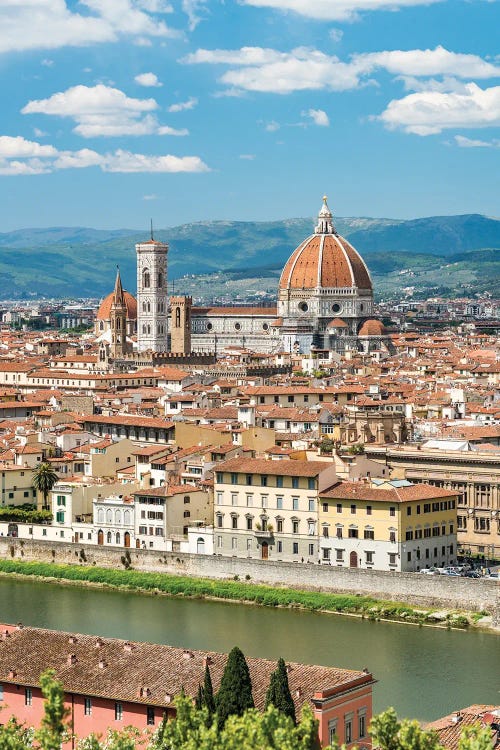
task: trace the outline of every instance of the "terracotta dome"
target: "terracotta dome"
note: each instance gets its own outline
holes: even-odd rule
[[[100,305],[97,315],[97,320],[109,320],[111,308],[113,301],[114,291],[104,298]],[[123,292],[127,311],[127,318],[130,320],[137,320],[137,301],[131,294],[126,291]]]
[[[305,239],[291,255],[282,272],[278,289],[352,288],[357,288],[365,290],[372,290],[372,285],[368,269],[362,258],[349,242],[336,233],[325,196],[322,208],[318,217],[319,221],[314,234]]]
[[[336,318],[330,322],[327,326],[327,328],[347,328],[348,324],[343,320],[339,318]]]
[[[364,322],[359,330],[358,335],[361,336],[382,336],[386,335],[386,330],[383,324],[379,320],[373,319],[369,319]]]

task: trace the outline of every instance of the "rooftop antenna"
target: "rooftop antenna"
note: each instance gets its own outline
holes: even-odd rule
[[[153,230],[153,221],[151,217],[150,222],[150,229],[151,241],[155,240],[154,239]]]

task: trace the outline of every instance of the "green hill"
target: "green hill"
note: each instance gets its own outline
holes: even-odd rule
[[[500,220],[474,215],[433,217],[408,221],[365,218],[337,218],[336,229],[353,244],[365,259],[376,281],[378,290],[408,286],[414,272],[427,289],[433,287],[433,273],[437,284],[451,290],[462,289],[462,283],[492,288],[498,288],[500,235]],[[135,291],[135,243],[147,237],[146,233],[131,229],[106,230],[56,227],[45,229],[26,229],[0,234],[0,298],[7,299],[31,296],[62,297],[100,296],[109,292],[113,283],[116,264],[120,265],[125,286]],[[227,270],[233,280],[251,278],[273,283],[286,260],[301,240],[313,231],[314,219],[289,219],[272,222],[237,222],[215,221],[194,223],[156,231],[157,238],[169,241],[169,279],[182,279],[176,286],[180,291],[186,284],[185,275],[208,275]]]

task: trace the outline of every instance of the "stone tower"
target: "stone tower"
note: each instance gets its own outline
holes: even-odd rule
[[[170,348],[173,353],[182,354],[191,354],[191,316],[192,298],[184,296],[176,296],[170,298],[171,311],[170,330],[171,339]]]
[[[168,245],[155,240],[151,231],[151,239],[146,242],[136,244],[137,264],[137,340],[139,352],[149,350],[156,352],[167,352],[167,327],[168,323],[167,300],[167,261]]]
[[[110,328],[111,332],[110,353],[111,358],[116,359],[122,358],[127,353],[127,310],[124,293],[121,281],[120,272],[118,267],[110,312]]]

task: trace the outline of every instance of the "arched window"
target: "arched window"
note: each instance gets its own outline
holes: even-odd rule
[[[99,524],[105,523],[104,522],[104,511],[103,509],[99,509],[98,511],[97,518]]]
[[[100,321],[99,328],[102,332],[104,329],[104,322],[102,321]]]
[[[112,523],[112,512],[109,508],[106,512],[106,523]]]
[[[150,334],[151,332],[151,326],[149,325],[147,325],[147,334]]]
[[[121,525],[121,512],[118,510],[116,510],[115,513],[115,524],[117,525]]]
[[[145,334],[147,333],[147,326],[144,324],[143,323],[142,329],[142,333]]]
[[[124,515],[124,525],[130,525],[130,512],[129,510],[125,510]]]
[[[109,532],[107,532],[107,543],[110,544],[112,543],[112,534],[109,530]]]
[[[150,274],[149,269],[144,269],[143,274],[143,287],[145,288],[149,288],[150,286]]]
[[[150,302],[147,302],[147,312],[149,313],[151,310],[151,306]]]
[[[163,281],[163,275],[160,271],[158,274],[158,287],[162,287]]]
[[[121,328],[121,320],[122,319],[118,318],[116,320],[116,327],[119,331]]]
[[[119,544],[121,543],[121,539],[120,534],[118,531],[116,534],[116,544],[120,545]]]
[[[175,325],[176,327],[180,327],[181,323],[181,312],[180,307],[176,307],[175,314]]]

